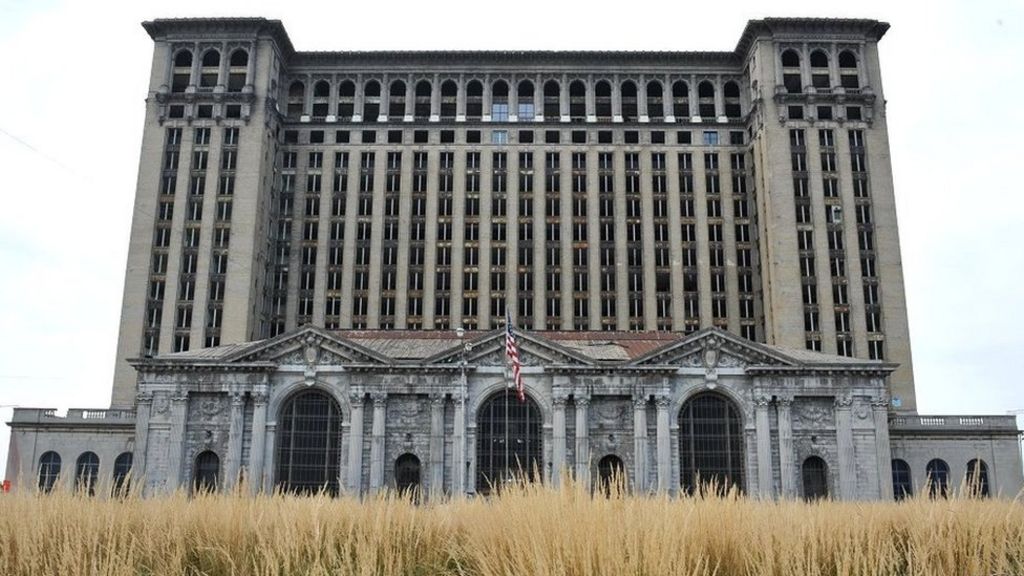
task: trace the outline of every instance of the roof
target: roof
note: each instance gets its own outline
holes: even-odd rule
[[[643,51],[611,50],[605,51],[485,50],[385,51],[296,51],[281,21],[257,17],[236,17],[232,18],[182,18],[160,19],[143,22],[142,26],[154,40],[189,36],[198,33],[241,33],[268,36],[274,39],[287,60],[297,59],[293,64],[307,64],[327,60],[349,63],[390,62],[414,63],[431,62],[506,64],[534,63],[538,60],[576,62],[582,59],[594,59],[609,63],[665,63],[699,60],[740,63],[756,38],[762,35],[775,36],[821,34],[836,36],[866,37],[872,40],[879,40],[889,28],[889,24],[871,19],[793,17],[769,18],[748,21],[734,49],[718,51]]]

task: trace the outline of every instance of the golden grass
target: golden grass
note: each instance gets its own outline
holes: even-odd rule
[[[388,494],[369,499],[283,496],[207,495],[190,498],[183,494],[154,498],[101,499],[66,493],[45,495],[13,494],[0,496],[0,575],[65,575],[401,575],[731,575],[1024,575],[1024,504],[1019,500],[954,498],[943,500],[914,499],[903,503],[763,502],[737,497],[678,498],[592,495],[571,485],[559,489],[531,486],[490,498],[462,499],[422,505]]]

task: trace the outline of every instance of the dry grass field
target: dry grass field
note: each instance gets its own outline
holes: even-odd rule
[[[952,498],[945,500],[913,499],[899,504],[822,502],[762,502],[736,497],[678,498],[592,495],[570,486],[557,490],[537,486],[504,492],[500,497],[468,499],[421,505],[390,494],[362,501],[352,498],[222,495],[114,499],[92,498],[66,493],[0,495],[0,574],[6,575],[336,575],[714,575],[1024,575],[1024,504],[1019,500]]]

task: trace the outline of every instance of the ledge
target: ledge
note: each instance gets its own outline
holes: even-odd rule
[[[133,427],[135,423],[136,411],[128,409],[87,409],[77,408],[68,410],[66,416],[57,416],[57,409],[47,408],[15,408],[9,426],[14,427],[36,425],[40,424],[51,425],[89,426],[93,427],[104,426],[126,426]]]
[[[944,434],[948,433],[967,434],[1004,434],[1015,435],[1019,433],[1015,417],[1000,415],[995,416],[921,415],[895,415],[890,418],[890,432],[895,435],[920,433],[929,434]]]

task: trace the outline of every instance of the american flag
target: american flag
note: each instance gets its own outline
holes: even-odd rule
[[[521,364],[513,325],[510,314],[506,315],[506,355],[512,370],[512,378],[514,383],[518,398],[521,402],[525,400],[525,394],[524,385],[521,372]]]

